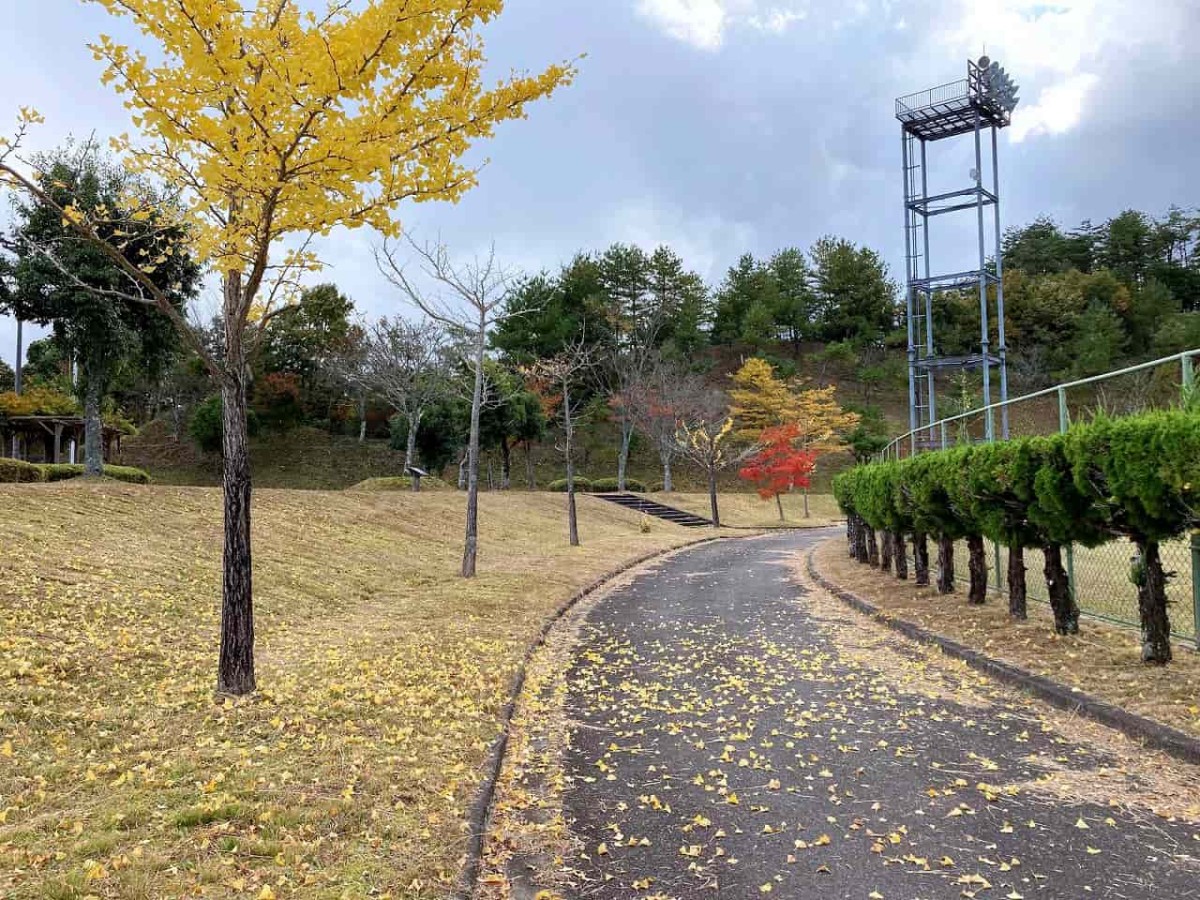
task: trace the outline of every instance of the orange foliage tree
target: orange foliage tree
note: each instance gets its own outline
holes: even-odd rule
[[[803,438],[802,428],[796,422],[764,429],[759,440],[761,449],[739,470],[739,477],[756,485],[759,496],[764,500],[775,498],[781,521],[785,518],[780,495],[795,488],[807,489],[810,484],[810,477],[816,466],[816,452],[797,447],[796,442]]]

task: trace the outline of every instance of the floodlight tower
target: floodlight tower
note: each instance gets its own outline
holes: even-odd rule
[[[915,432],[937,421],[937,372],[983,370],[983,405],[992,404],[992,369],[999,370],[999,400],[1006,401],[1008,395],[1002,274],[997,145],[999,130],[1009,125],[1018,100],[1017,87],[999,64],[985,56],[967,63],[967,78],[896,99],[896,117],[901,122],[904,181],[906,266],[906,312],[908,352],[910,427]],[[941,292],[978,290],[982,332],[979,353],[960,356],[941,356],[934,333],[934,303]],[[964,271],[934,273],[930,263],[930,220],[938,216],[974,210],[978,240],[978,267]],[[974,166],[970,174],[972,186],[930,195],[927,167],[928,144],[970,134],[974,137]],[[984,209],[991,205],[994,219],[994,268],[988,269]],[[984,187],[983,171],[985,132],[990,132],[991,158],[991,188]],[[998,341],[993,354],[989,339],[989,293],[993,293]],[[928,447],[944,443],[946,435],[936,438],[932,426],[921,440]],[[985,423],[987,440],[995,437],[994,418],[989,409]],[[1002,436],[1008,436],[1007,407],[1001,407]]]

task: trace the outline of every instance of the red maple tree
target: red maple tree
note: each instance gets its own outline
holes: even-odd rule
[[[817,453],[797,448],[794,443],[802,437],[802,430],[798,424],[794,423],[764,429],[759,440],[760,449],[739,471],[739,477],[755,484],[759,495],[763,500],[776,499],[781,521],[785,518],[780,495],[795,488],[809,488],[810,477],[815,468]]]

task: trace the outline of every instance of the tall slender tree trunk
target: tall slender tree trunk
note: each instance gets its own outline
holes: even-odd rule
[[[467,482],[467,469],[468,453],[466,449],[463,449],[459,460],[458,467],[457,486],[458,490],[466,490]]]
[[[573,455],[573,427],[569,386],[569,381],[564,378],[562,399],[564,420],[564,449],[566,460],[568,525],[570,546],[580,546],[580,541],[577,520],[577,514],[575,492],[575,477]]]
[[[660,441],[660,450],[659,454],[663,472],[663,491],[668,493],[673,492],[673,477],[672,473],[673,447],[665,441]]]
[[[809,504],[809,491],[808,486],[802,489],[803,501],[803,515],[805,519],[811,518]]]
[[[511,448],[508,441],[508,436],[503,436],[500,444],[501,456],[501,481],[500,488],[505,491],[509,490],[511,485]]]
[[[226,318],[226,371],[222,383],[223,419],[223,496],[224,530],[221,636],[217,688],[218,694],[244,695],[256,689],[254,646],[251,534],[251,506],[252,484],[248,445],[247,410],[247,374],[241,333],[233,316]],[[226,309],[237,308],[242,287],[240,275],[230,274],[225,279]]]
[[[856,516],[852,513],[848,513],[846,520],[846,531],[847,549],[848,555],[852,558],[856,558]]]
[[[780,493],[776,492],[775,497],[777,503],[777,507],[779,516],[781,522],[785,522],[785,517],[784,510],[782,505]]]
[[[892,571],[893,557],[893,540],[892,533],[884,528],[881,533],[880,570],[890,573]]]
[[[420,411],[414,415],[408,416],[408,426],[406,440],[405,468],[410,470],[419,465],[419,460],[416,445],[421,416]],[[420,489],[420,478],[410,471],[411,490],[418,493]]]
[[[954,591],[955,578],[954,565],[954,543],[952,539],[944,535],[940,535],[938,539],[938,581],[937,586],[939,593],[948,594]]]
[[[983,536],[977,535],[968,535],[967,540],[969,557],[968,562],[970,580],[969,584],[968,603],[976,605],[985,604],[988,579],[988,574]]]
[[[1048,595],[1054,618],[1056,633],[1063,635],[1079,633],[1079,609],[1072,592],[1069,577],[1062,560],[1062,546],[1058,544],[1049,544],[1044,547],[1044,566],[1043,571],[1047,586]]]
[[[365,394],[359,396],[359,415],[360,419],[358,441],[361,444],[365,442],[367,431],[367,404]]]
[[[1008,570],[1009,612],[1012,617],[1021,620],[1027,619],[1027,591],[1026,568],[1023,545],[1017,544],[1008,548]]]
[[[621,442],[618,459],[617,486],[619,491],[624,492],[626,488],[628,458],[633,429],[631,422],[626,419],[621,420]]]
[[[524,443],[525,451],[525,457],[527,486],[530,491],[536,490],[536,479],[535,470],[532,453],[532,446],[530,441],[526,440]]]
[[[708,470],[708,489],[710,504],[712,527],[716,528],[720,528],[720,521],[717,494],[717,472],[715,467],[710,466]]]
[[[912,537],[914,573],[916,586],[925,586],[929,585],[929,560],[927,535],[923,532],[913,532]]]
[[[877,536],[874,528],[868,524],[865,524],[867,561],[872,567],[879,567],[880,557]]]
[[[482,314],[478,323],[478,332],[474,358],[475,375],[473,393],[467,463],[467,512],[462,569],[462,577],[474,577],[476,573],[478,538],[478,509],[480,430],[480,421],[484,381],[484,356],[486,340],[486,322]]]
[[[856,516],[855,542],[855,558],[861,564],[867,564],[869,561],[868,542],[868,527],[865,522],[860,516]]]
[[[103,425],[101,411],[103,384],[104,379],[100,375],[98,365],[85,365],[84,404],[84,476],[102,476],[104,464],[103,453]]]
[[[897,578],[901,580],[907,580],[909,571],[906,547],[903,532],[893,532],[893,542],[895,569]]]
[[[1163,665],[1171,661],[1170,625],[1166,597],[1166,575],[1162,565],[1158,542],[1139,536],[1134,537],[1140,555],[1135,570],[1134,579],[1138,589],[1138,600],[1142,637],[1142,662]]]

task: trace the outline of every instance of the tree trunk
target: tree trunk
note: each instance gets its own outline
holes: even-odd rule
[[[939,593],[948,594],[953,592],[955,583],[954,562],[954,543],[952,539],[943,535],[938,537],[938,581],[937,586]]]
[[[458,467],[457,486],[458,490],[465,490],[467,483],[467,476],[466,472],[467,462],[467,452],[464,448],[460,457]]]
[[[1138,588],[1138,602],[1142,636],[1142,660],[1146,663],[1164,665],[1171,661],[1170,625],[1166,597],[1166,575],[1163,569],[1158,542],[1140,537],[1134,537],[1140,555],[1134,566],[1134,580]]]
[[[474,383],[468,448],[467,483],[467,514],[463,557],[461,573],[463,577],[474,577],[476,573],[478,538],[478,503],[480,436],[480,421],[484,381],[484,356],[486,340],[486,322],[481,314],[479,322],[474,362]]]
[[[365,442],[367,431],[367,417],[366,419],[367,407],[365,394],[359,398],[359,410],[360,420],[358,441],[360,444]]]
[[[783,522],[785,521],[784,509],[783,509],[781,501],[781,495],[777,492],[775,495],[780,521]]]
[[[673,492],[672,461],[673,459],[673,447],[664,441],[660,441],[660,459],[663,471],[663,491],[668,493]]]
[[[242,335],[230,318],[226,321],[226,374],[222,384],[223,418],[223,483],[224,531],[221,635],[217,689],[217,694],[246,695],[256,689],[254,650],[251,533],[251,472],[248,449],[246,389],[246,370],[241,343]],[[228,293],[241,291],[240,276],[231,275],[226,278],[227,309],[230,305]]]
[[[852,558],[856,558],[856,516],[852,513],[848,513],[846,520],[846,535],[848,555]]]
[[[1051,544],[1044,547],[1044,576],[1046,581],[1049,600],[1054,617],[1056,633],[1063,635],[1078,634],[1079,609],[1072,593],[1067,571],[1063,566],[1061,545]]]
[[[617,485],[618,491],[622,492],[626,491],[627,466],[632,433],[632,424],[625,420],[621,421],[621,442],[618,459]]]
[[[536,490],[536,479],[534,463],[533,462],[531,441],[524,441],[526,469],[527,485],[530,491]]]
[[[893,555],[893,539],[890,531],[884,529],[881,534],[881,539],[880,570],[890,573],[892,571]]]
[[[896,577],[901,580],[907,580],[908,576],[908,561],[903,532],[895,532],[893,535],[893,545]]]
[[[969,556],[968,564],[970,580],[968,598],[969,604],[980,605],[985,604],[988,579],[988,574],[983,536],[977,535],[969,535],[967,541]]]
[[[805,519],[810,518],[809,497],[809,490],[806,486],[802,491],[803,497],[803,515]]]
[[[1024,557],[1024,546],[1017,544],[1008,548],[1008,563],[1007,572],[1008,576],[1009,612],[1012,617],[1021,620],[1027,619],[1027,596],[1026,567]]]
[[[867,560],[868,564],[874,567],[878,567],[880,560],[879,550],[876,533],[873,527],[866,523],[864,527],[866,534],[866,544]]]
[[[84,414],[84,476],[103,476],[104,459],[103,450],[103,425],[101,411],[102,380],[92,366],[87,366],[86,371]]]
[[[865,522],[860,516],[856,516],[855,541],[855,558],[861,564],[866,564],[869,560],[867,537],[868,528]]]
[[[510,489],[511,483],[511,448],[508,442],[508,437],[504,436],[501,440],[500,448],[501,452],[501,490],[506,491]]]
[[[715,468],[710,467],[708,471],[708,488],[710,503],[712,527],[719,528],[720,524],[717,494],[717,473]]]
[[[564,379],[562,400],[564,423],[564,449],[566,461],[568,525],[570,546],[579,546],[580,542],[578,530],[574,480],[573,445],[573,424],[571,416],[571,405],[568,380]]]
[[[416,446],[416,441],[421,417],[419,413],[414,416],[408,416],[408,425],[406,443],[405,468],[410,469],[419,465],[419,461]],[[412,492],[420,492],[420,479],[409,471]]]
[[[918,586],[927,586],[929,582],[929,560],[927,535],[922,532],[913,532],[912,539],[915,582]]]

